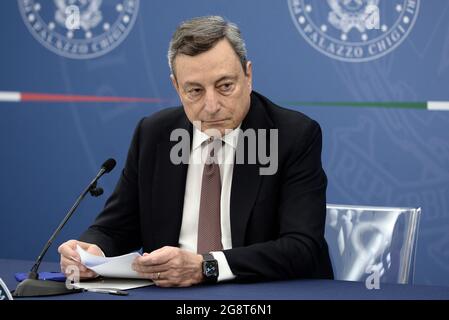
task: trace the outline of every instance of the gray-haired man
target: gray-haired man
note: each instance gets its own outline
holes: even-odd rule
[[[220,17],[212,16],[192,19],[181,24],[172,37],[168,55],[172,82],[182,102],[182,107],[166,109],[140,121],[136,129],[124,169],[116,188],[93,225],[77,240],[70,240],[59,247],[62,270],[80,258],[75,249],[77,244],[95,254],[118,255],[143,248],[144,254],[135,260],[133,267],[144,277],[152,279],[159,286],[188,286],[204,282],[217,282],[229,280],[250,281],[301,278],[333,278],[332,269],[324,236],[326,176],[321,166],[321,131],[318,124],[301,113],[278,107],[261,95],[252,91],[252,63],[247,60],[245,44],[237,27]],[[260,175],[261,161],[236,163],[236,150],[245,150],[245,140],[238,137],[247,130],[258,132],[276,129],[278,141],[267,141],[277,144],[277,171],[270,175]],[[186,163],[173,163],[170,154],[176,143],[170,136],[177,129],[185,129],[192,137]],[[81,269],[81,277],[94,277],[94,273],[76,262]],[[199,158],[205,160],[201,164],[191,160]]]

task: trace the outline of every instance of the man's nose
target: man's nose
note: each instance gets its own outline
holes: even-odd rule
[[[218,98],[214,90],[208,90],[207,92],[206,90],[205,101],[205,105],[204,107],[205,111],[211,114],[214,114],[218,112],[220,108]]]

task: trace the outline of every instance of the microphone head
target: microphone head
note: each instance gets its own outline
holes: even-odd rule
[[[105,171],[103,172],[108,173],[113,170],[116,164],[116,161],[112,158],[110,158],[103,163],[102,167]]]

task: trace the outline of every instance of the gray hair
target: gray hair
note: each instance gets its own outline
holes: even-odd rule
[[[204,17],[198,17],[181,23],[176,30],[171,39],[168,52],[168,61],[171,73],[175,76],[174,65],[174,60],[178,54],[183,54],[191,56],[196,56],[211,49],[217,42],[223,39],[227,39],[233,48],[239,58],[244,71],[246,74],[247,54],[246,47],[241,35],[239,28],[233,23],[227,21],[223,18],[219,16],[206,16]]]

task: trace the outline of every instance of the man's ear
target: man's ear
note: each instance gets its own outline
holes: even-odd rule
[[[171,73],[170,78],[172,82],[173,87],[174,87],[178,94],[179,96],[179,88],[178,83],[176,77],[172,74]]]
[[[246,66],[246,75],[248,83],[249,89],[251,92],[252,90],[252,63],[251,61],[247,61]]]

